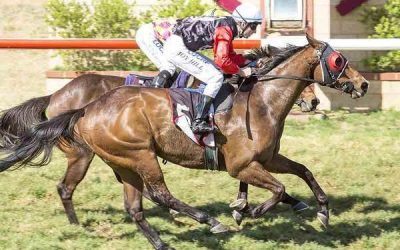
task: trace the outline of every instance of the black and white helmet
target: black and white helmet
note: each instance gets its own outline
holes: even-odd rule
[[[232,14],[232,17],[237,21],[243,21],[246,23],[261,23],[262,21],[262,15],[260,9],[254,5],[249,3],[243,3],[236,8]]]

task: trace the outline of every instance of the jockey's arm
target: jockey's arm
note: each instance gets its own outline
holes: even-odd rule
[[[238,74],[240,71],[240,67],[245,66],[248,60],[241,55],[234,52],[232,43],[233,37],[232,30],[228,27],[223,26],[217,28],[215,32],[214,43],[214,61],[217,66],[221,69],[223,73],[228,74]]]

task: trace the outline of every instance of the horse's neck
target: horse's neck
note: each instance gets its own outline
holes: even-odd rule
[[[283,122],[301,93],[307,85],[305,82],[297,80],[282,79],[278,79],[267,82],[259,82],[257,83],[253,92],[255,97],[258,99],[256,103],[260,103],[269,111],[265,113],[271,118],[274,118],[276,122],[280,123]],[[295,76],[303,78],[308,78],[310,75],[310,67],[307,61],[306,53],[307,49],[304,49],[296,54],[274,69],[268,74],[275,75],[280,75]]]

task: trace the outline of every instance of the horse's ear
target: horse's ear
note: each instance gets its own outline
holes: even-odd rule
[[[307,33],[306,32],[306,37],[308,42],[313,48],[317,48],[321,46],[322,44],[322,42],[314,38]]]

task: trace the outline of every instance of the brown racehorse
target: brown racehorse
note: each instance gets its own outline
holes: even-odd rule
[[[145,184],[152,199],[161,204],[187,215],[201,223],[206,223],[212,227],[211,231],[215,233],[226,231],[225,227],[213,217],[182,202],[171,195],[165,183],[157,160],[157,156],[179,165],[190,168],[201,169],[204,161],[202,148],[196,145],[171,123],[172,111],[169,107],[168,90],[162,89],[136,88],[123,87],[111,91],[83,108],[70,111],[39,124],[22,136],[6,158],[0,161],[0,172],[16,165],[44,165],[48,163],[53,146],[59,144],[65,150],[76,145],[98,155],[120,175],[124,185],[126,210],[155,248],[162,248],[166,246],[155,231],[150,226],[143,216],[141,193]],[[273,193],[272,198],[246,212],[254,218],[261,216],[281,201],[285,201],[288,196],[283,185],[269,173],[272,172],[296,174],[306,181],[314,193],[321,209],[318,214],[324,223],[328,223],[328,199],[310,172],[306,167],[279,154],[279,143],[283,130],[285,118],[302,90],[312,81],[322,82],[321,54],[330,46],[308,37],[309,45],[289,50],[284,56],[274,58],[270,68],[260,69],[258,81],[247,83],[252,85],[251,92],[241,92],[236,96],[232,110],[215,116],[215,121],[220,131],[217,135],[217,139],[222,167],[233,177],[245,183],[269,190]],[[369,85],[365,78],[350,66],[346,64],[342,70],[339,78],[329,84],[333,87],[348,93],[355,99],[365,95]],[[267,73],[284,78],[266,82],[264,80]],[[32,161],[44,152],[44,158],[36,163]]]
[[[46,120],[69,110],[81,108],[85,106],[107,92],[118,87],[123,86],[126,78],[109,75],[87,74],[79,76],[51,95],[31,99],[19,105],[4,111],[0,112],[0,148],[9,146],[13,144],[17,141],[19,136],[29,130],[33,124]],[[307,112],[314,111],[319,103],[319,101],[314,92],[312,87],[307,86],[301,94],[299,99],[296,102],[303,112]],[[274,55],[279,53],[281,50],[272,46],[254,50],[245,55],[252,60],[258,60],[262,58],[264,62],[270,60]],[[258,64],[263,66],[263,61]]]
[[[81,108],[100,97],[100,96],[113,89],[124,85],[125,78],[114,76],[91,74],[85,74],[74,79],[52,95],[31,99],[22,104],[7,110],[3,111],[0,117],[0,139],[4,141],[0,145],[6,148],[10,147],[18,141],[18,137],[30,129],[33,125],[58,115],[69,110]],[[77,186],[83,179],[93,158],[94,154],[88,151],[77,150],[74,148],[66,148],[65,153],[68,163],[67,170],[62,180],[57,186],[57,188],[68,218],[71,223],[78,224],[78,220],[74,208],[72,198],[74,192]],[[303,112],[308,112],[316,109],[319,102],[312,89],[311,86],[307,86],[296,103],[300,106]],[[254,50],[250,55],[252,60],[257,60],[261,58],[265,61],[271,59],[275,54],[279,54],[280,50],[270,47]],[[298,211],[304,209],[305,205],[294,200],[292,202],[294,210]]]

